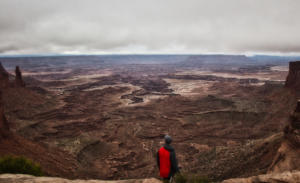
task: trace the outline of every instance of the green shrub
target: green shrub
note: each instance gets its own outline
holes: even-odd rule
[[[170,183],[170,181],[165,179],[161,182],[166,183]]]
[[[187,176],[186,175],[181,173],[177,173],[174,177],[175,183],[187,183]]]
[[[190,179],[189,183],[210,183],[211,182],[208,178],[199,176],[198,175],[194,175],[190,177]]]
[[[17,157],[9,156],[5,156],[0,158],[0,174],[3,173],[23,174],[28,174],[36,176],[41,176],[43,175],[40,165],[24,157]]]

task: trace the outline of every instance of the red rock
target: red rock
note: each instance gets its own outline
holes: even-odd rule
[[[300,100],[298,100],[297,105],[295,112],[300,113]]]
[[[6,118],[4,114],[2,103],[2,93],[0,90],[0,139],[5,138],[9,135],[9,126]]]
[[[9,75],[8,73],[4,68],[1,63],[0,61],[0,88],[5,88],[9,86]]]
[[[289,88],[296,89],[294,90],[300,91],[300,61],[296,61],[294,62],[290,62],[289,67],[289,73],[286,80],[285,86]]]
[[[25,84],[22,78],[22,74],[20,70],[19,66],[16,66],[15,73],[15,85],[19,87],[25,87]]]
[[[278,150],[276,157],[274,159],[272,164],[269,169],[269,172],[273,173],[277,173],[281,172],[286,171],[300,170],[299,163],[300,165],[300,155],[299,157],[300,151],[300,113],[299,106],[300,108],[300,103],[298,100],[297,106],[295,112],[291,115],[289,123],[286,127],[284,131],[284,139],[279,149]]]

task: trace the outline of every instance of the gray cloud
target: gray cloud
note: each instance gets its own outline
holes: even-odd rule
[[[300,53],[300,23],[298,19],[300,15],[300,1],[292,0],[228,0],[224,1],[218,0],[162,0],[63,0],[0,0],[0,54],[27,54],[50,53],[210,53],[214,52],[223,53],[247,53],[251,52],[268,53]]]

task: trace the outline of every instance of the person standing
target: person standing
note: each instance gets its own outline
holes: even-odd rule
[[[170,180],[170,178],[174,176],[179,170],[175,152],[174,148],[170,145],[172,141],[172,138],[168,135],[167,134],[164,138],[165,142],[165,145],[159,149],[159,150],[157,153],[157,163],[160,173],[160,177],[161,177],[166,180]]]

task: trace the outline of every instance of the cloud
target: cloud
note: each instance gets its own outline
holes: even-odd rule
[[[51,53],[206,53],[210,52],[229,53],[262,52],[300,53],[300,47],[297,42],[300,38],[300,21],[297,20],[300,15],[300,1],[288,0],[228,0],[224,1],[214,0],[189,0],[185,1],[163,0],[125,0],[43,0],[0,0],[0,54],[28,54]]]

